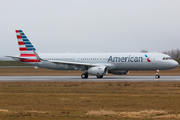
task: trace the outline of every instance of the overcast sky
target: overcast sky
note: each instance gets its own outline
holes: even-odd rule
[[[102,52],[139,52],[144,49],[150,52],[161,52],[168,50],[180,48],[180,0],[0,0],[0,56],[7,55],[18,55],[19,53],[15,31],[17,29],[22,29],[28,38],[39,52],[44,53],[49,53],[54,52],[58,53],[67,52],[82,52],[80,53],[89,52],[97,53]]]

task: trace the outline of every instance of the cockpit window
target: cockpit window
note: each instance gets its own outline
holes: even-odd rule
[[[163,60],[172,60],[172,58],[170,57],[163,57]]]

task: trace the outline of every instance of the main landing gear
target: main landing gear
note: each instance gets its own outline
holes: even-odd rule
[[[83,73],[81,76],[82,79],[87,79],[88,77],[88,73]]]
[[[81,76],[82,79],[87,79],[88,77],[88,73],[83,73]],[[97,78],[103,78],[103,75],[96,75]]]
[[[155,78],[157,79],[161,78],[160,77],[159,73],[158,75],[159,71],[159,70],[154,71],[156,72]]]
[[[97,78],[103,78],[103,75],[96,75]]]

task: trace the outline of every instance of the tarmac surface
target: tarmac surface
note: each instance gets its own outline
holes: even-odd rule
[[[0,82],[85,82],[83,81],[88,82],[157,82],[155,81],[160,82],[180,82],[180,76],[161,76],[161,78],[159,79],[155,79],[155,76],[104,76],[103,78],[99,79],[96,78],[96,76],[89,76],[89,78],[87,79],[81,79],[81,76],[0,76]]]

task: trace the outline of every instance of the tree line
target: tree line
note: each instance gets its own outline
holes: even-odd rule
[[[180,59],[180,50],[178,49],[171,49],[173,50],[165,51],[163,53],[168,55],[172,57],[170,58],[176,59]]]
[[[163,53],[169,55],[171,58],[176,59],[180,59],[180,50],[178,49],[174,49],[170,50],[162,52]],[[148,51],[143,49],[144,50],[139,51],[143,53],[148,53]]]

